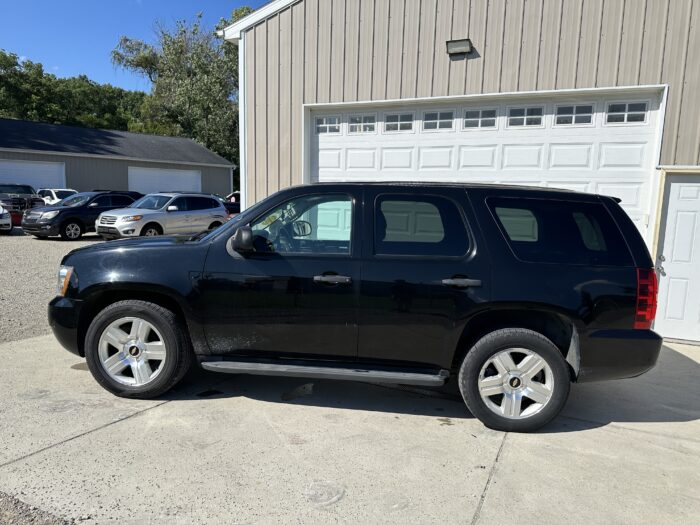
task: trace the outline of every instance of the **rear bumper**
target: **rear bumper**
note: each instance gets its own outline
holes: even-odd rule
[[[651,330],[633,330],[616,329],[612,330],[601,330],[595,331],[580,339],[580,364],[577,382],[585,382],[636,377],[648,371],[655,366],[662,346],[663,338]]]
[[[48,316],[49,324],[56,338],[65,349],[77,355],[82,356],[81,349],[78,338],[78,325],[79,313],[83,302],[79,300],[69,299],[58,296],[53,299],[49,304],[48,309]]]

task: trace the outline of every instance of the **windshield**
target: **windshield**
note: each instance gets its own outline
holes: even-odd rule
[[[4,184],[0,184],[0,193],[15,194],[36,194],[35,190],[31,186],[27,185]]]
[[[77,193],[76,191],[68,190],[56,190],[55,193],[56,197],[61,200],[66,198]]]
[[[73,207],[77,207],[82,205],[86,203],[90,199],[92,195],[90,194],[77,194],[65,199],[60,202],[61,206]]]
[[[136,201],[128,207],[142,209],[157,210],[162,208],[170,201],[172,197],[168,196],[156,195],[148,195]]]

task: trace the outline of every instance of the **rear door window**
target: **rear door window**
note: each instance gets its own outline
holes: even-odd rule
[[[391,195],[381,195],[376,199],[375,210],[374,253],[379,255],[436,256],[464,256],[468,250],[469,244],[467,231],[461,214],[456,204],[447,198],[435,196]]]
[[[598,266],[612,265],[619,266],[633,266],[631,254],[615,222],[602,204],[596,203],[540,199],[488,198],[487,203],[511,249],[518,259],[529,262],[553,263]]]
[[[125,195],[113,195],[111,198],[113,207],[114,206],[129,206],[132,202],[133,204],[133,200],[132,198]]]

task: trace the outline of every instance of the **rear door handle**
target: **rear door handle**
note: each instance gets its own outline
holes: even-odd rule
[[[477,279],[459,278],[449,278],[447,279],[443,279],[442,282],[443,285],[461,288],[476,287],[480,287],[482,284],[481,280]]]
[[[338,275],[330,274],[324,275],[317,275],[313,277],[313,281],[318,283],[333,284],[348,284],[352,282],[351,277],[347,276]]]

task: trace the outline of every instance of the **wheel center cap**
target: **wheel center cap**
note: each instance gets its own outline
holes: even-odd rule
[[[509,385],[513,388],[519,388],[522,384],[522,382],[520,378],[516,377],[512,377],[509,381]]]
[[[140,353],[140,349],[139,347],[134,345],[134,346],[129,347],[128,352],[130,356],[134,357],[138,357],[138,356]]]

